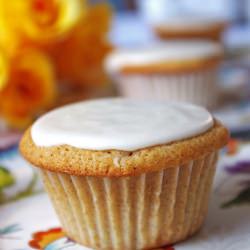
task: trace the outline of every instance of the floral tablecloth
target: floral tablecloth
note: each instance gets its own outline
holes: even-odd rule
[[[86,250],[87,248],[82,247],[73,242],[64,235],[53,209],[47,196],[43,191],[42,186],[37,171],[33,169],[20,157],[16,144],[19,138],[18,134],[11,133],[3,139],[0,151],[0,250],[29,250],[33,249],[56,250]],[[250,143],[232,140],[222,152],[222,156],[219,163],[212,194],[207,220],[201,231],[195,236],[184,242],[163,248],[166,250],[222,250],[226,249],[235,250],[250,250]]]

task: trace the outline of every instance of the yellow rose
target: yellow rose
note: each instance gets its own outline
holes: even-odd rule
[[[0,92],[2,88],[3,89],[6,84],[7,80],[8,72],[8,61],[4,52],[0,49]]]
[[[24,36],[34,41],[43,42],[50,42],[56,39],[61,39],[65,34],[69,32],[72,27],[76,24],[79,19],[83,14],[85,9],[83,0],[10,0],[12,1],[1,0],[1,4],[3,9],[5,19],[6,19],[8,24],[17,32],[19,32]]]
[[[44,110],[52,105],[56,94],[56,87],[53,68],[49,59],[46,55],[39,51],[26,49],[11,59],[10,66],[10,72],[9,77],[5,86],[0,92],[0,113],[7,121],[11,126],[18,127],[23,127],[27,125],[31,122],[35,115]]]
[[[4,16],[4,12],[2,6],[2,1],[0,0],[0,47],[9,55],[10,55],[14,54],[18,46],[19,40],[15,33],[9,26],[5,17]]]
[[[97,4],[90,7],[85,16],[80,20],[66,39],[56,45],[49,53],[55,62],[57,74],[60,80],[79,86],[84,86],[99,85],[108,81],[103,66],[103,61],[105,57],[110,51],[112,47],[108,39],[108,31],[111,23],[112,11],[108,4]]]

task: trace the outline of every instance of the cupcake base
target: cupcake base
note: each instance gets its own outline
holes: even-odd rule
[[[42,174],[46,190],[49,194],[64,230],[70,238],[83,245],[98,249],[121,250],[150,249],[174,243],[185,239],[200,229],[207,211],[209,196],[217,159],[217,152],[214,152],[202,158],[177,167],[173,167],[160,171],[147,173],[137,176],[113,178],[114,177],[98,177],[76,176],[65,174],[42,170]]]
[[[219,23],[213,27],[209,27],[202,29],[195,29],[197,30],[191,29],[176,29],[159,26],[155,26],[154,29],[155,34],[160,38],[164,40],[168,40],[175,39],[173,40],[180,39],[201,39],[214,41],[219,42],[221,42],[222,34],[226,27],[226,23],[224,22],[220,22],[222,23]]]
[[[204,30],[206,31],[193,31],[193,32],[189,30],[186,32],[182,31],[178,32],[179,31],[166,30],[159,28],[155,28],[154,30],[156,35],[161,39],[165,40],[169,40],[174,39],[172,40],[183,39],[203,39],[219,42],[221,41],[222,33],[223,30],[221,28],[219,29],[215,29],[210,31]]]
[[[212,69],[196,72],[185,73],[179,74],[158,74],[138,75],[134,74],[122,75],[121,74],[115,77],[119,93],[123,96],[132,98],[141,99],[153,99],[160,100],[177,101],[188,102],[199,105],[204,106],[208,108],[213,108],[217,106],[219,93],[218,88],[217,69]]]

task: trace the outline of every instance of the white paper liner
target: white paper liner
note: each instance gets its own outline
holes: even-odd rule
[[[117,83],[117,87],[119,92],[122,96],[134,98],[145,99],[167,100],[172,101],[177,101],[188,102],[203,106],[208,108],[212,108],[216,107],[218,100],[219,91],[218,86],[218,73],[216,68],[208,70],[195,72],[191,73],[173,74],[159,74],[137,75],[133,74],[129,75],[123,75],[121,74],[114,77],[114,81]]]
[[[129,250],[154,248],[176,242],[184,239],[196,232],[201,226],[207,211],[209,196],[217,159],[217,152],[214,152],[201,159],[192,161],[182,166],[169,168],[161,171],[143,174],[138,176],[113,178],[107,177],[103,178],[99,177],[80,177],[74,176],[42,170],[42,174],[46,190],[49,194],[56,211],[63,227],[68,236],[79,243],[92,248],[105,249]]]

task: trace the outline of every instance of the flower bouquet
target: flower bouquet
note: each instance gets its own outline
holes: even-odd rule
[[[85,0],[14,0],[8,1],[0,0],[0,115],[10,127],[23,128],[29,124],[33,119],[44,111],[54,106],[70,100],[69,96],[74,95],[80,97],[90,89],[98,87],[107,81],[103,66],[103,59],[112,47],[107,38],[111,17],[111,8],[106,4],[89,5]]]

